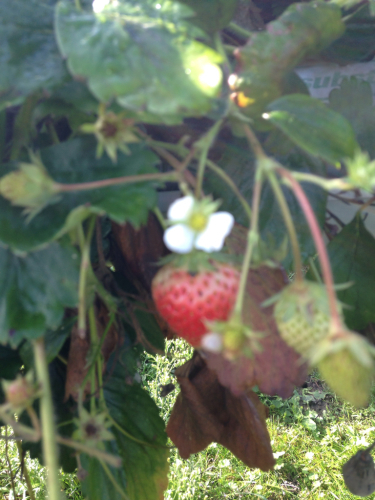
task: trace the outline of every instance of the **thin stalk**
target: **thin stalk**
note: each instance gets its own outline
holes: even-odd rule
[[[345,191],[346,190],[351,190],[354,186],[343,179],[325,179],[318,176],[314,174],[299,172],[294,172],[291,172],[292,177],[300,182],[309,182],[315,184],[328,191],[332,189],[337,189]]]
[[[160,224],[164,231],[165,230],[167,229],[167,225],[162,213],[160,209],[156,206],[153,210],[154,213],[158,220]]]
[[[22,443],[20,441],[16,441],[16,443],[19,455],[20,461],[22,465],[22,472],[25,479],[28,495],[29,493],[30,500],[35,500],[35,496],[30,478],[29,474],[23,455]]]
[[[47,487],[49,496],[49,500],[61,500],[59,476],[58,456],[58,449],[56,439],[57,434],[55,425],[52,399],[52,395],[50,383],[44,343],[44,339],[40,338],[33,342],[33,346],[36,372],[38,381],[41,387],[42,393],[40,399],[40,408],[43,452],[44,460],[47,470]]]
[[[197,181],[195,189],[195,196],[198,200],[201,195],[202,188],[205,168],[209,151],[216,138],[218,132],[222,124],[222,120],[218,120],[213,126],[206,134],[203,138],[201,138],[198,142],[201,148],[201,153],[199,159],[198,169],[197,174]]]
[[[122,460],[119,456],[112,455],[99,449],[88,446],[83,443],[67,438],[57,435],[56,440],[61,444],[75,449],[80,452],[85,453],[102,461],[106,462],[110,465],[114,467],[121,467]]]
[[[81,254],[81,259],[78,294],[79,298],[78,311],[78,336],[83,339],[86,333],[86,298],[87,280],[89,269],[91,265],[90,260],[90,252],[91,242],[95,226],[96,216],[92,216],[89,220],[89,222],[86,239],[81,225],[78,226],[80,244]]]
[[[257,169],[254,186],[252,205],[252,215],[248,237],[247,245],[242,266],[239,286],[234,309],[234,314],[239,317],[241,316],[247,281],[250,267],[253,250],[258,240],[258,226],[260,202],[263,178],[263,169],[259,166]]]
[[[246,40],[251,37],[253,33],[241,27],[235,23],[234,22],[230,22],[227,28],[228,29],[240,37],[246,39]]]
[[[236,185],[231,178],[227,175],[223,169],[222,169],[212,161],[208,159],[207,162],[207,166],[220,177],[225,181],[227,185],[231,188],[239,200],[242,205],[244,210],[250,221],[252,216],[252,212],[249,204],[243,196]]]
[[[97,372],[99,393],[99,398],[101,406],[105,405],[104,394],[102,384],[102,370],[101,351],[97,350],[95,353],[96,355],[93,361],[97,368]],[[90,338],[92,346],[98,346],[100,342],[99,339],[96,322],[94,306],[92,305],[89,309]],[[95,378],[95,370],[91,371],[95,389],[96,376]],[[94,400],[94,404],[91,404],[92,413],[95,409],[95,398],[90,398],[92,403]],[[91,392],[95,391],[92,387]]]
[[[8,450],[8,427],[6,424],[5,429],[5,453],[9,472],[11,483],[12,490],[14,499],[16,499],[16,495],[15,488],[14,479],[11,462],[10,461]]]
[[[243,127],[245,134],[250,145],[253,150],[255,155],[258,160],[268,158],[263,149],[258,139],[254,133],[251,129],[247,124],[244,124]]]
[[[336,330],[342,329],[342,320],[338,309],[335,291],[334,290],[334,281],[328,255],[326,248],[315,214],[305,193],[298,182],[294,178],[292,174],[288,170],[281,166],[277,166],[277,171],[281,177],[287,179],[290,183],[294,194],[298,200],[308,223],[319,257],[324,281],[326,285],[332,324]]]
[[[287,203],[284,195],[277,179],[275,175],[272,171],[267,171],[267,177],[270,183],[275,196],[279,204],[282,214],[289,236],[291,244],[293,254],[295,270],[295,277],[296,281],[301,283],[303,281],[302,264],[300,249],[296,232],[292,217]]]
[[[108,418],[111,422],[113,426],[117,428],[121,433],[131,440],[138,443],[139,444],[153,448],[159,449],[161,448],[166,449],[170,449],[170,447],[168,446],[159,445],[155,445],[151,443],[140,440],[136,438],[122,428],[113,417],[109,414],[108,413]]]
[[[120,495],[125,500],[129,500],[129,498],[125,493],[118,483],[116,481],[108,467],[104,462],[100,461],[101,464],[107,476],[111,482],[114,487]]]
[[[71,192],[98,189],[106,187],[120,184],[124,184],[157,180],[176,180],[176,174],[173,172],[166,172],[168,173],[163,173],[143,174],[131,176],[125,176],[101,180],[82,183],[64,184],[59,183],[55,183],[56,192]]]
[[[94,355],[92,364],[90,365],[82,383],[80,387],[84,389],[86,385],[91,373],[94,368],[95,364],[95,361],[98,355],[101,351],[102,346],[113,322],[114,320],[114,313],[111,313],[107,326],[100,339],[100,341],[97,347]]]

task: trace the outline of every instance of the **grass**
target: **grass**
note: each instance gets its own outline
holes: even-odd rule
[[[170,481],[164,500],[208,500],[261,499],[271,500],[292,499],[309,500],[328,499],[353,500],[358,498],[346,490],[341,473],[341,466],[360,448],[368,446],[375,440],[375,396],[368,408],[359,410],[338,400],[318,378],[314,373],[308,380],[308,387],[296,390],[291,398],[284,402],[281,398],[258,395],[270,409],[270,417],[267,423],[277,464],[273,472],[266,473],[247,467],[222,446],[213,443],[204,451],[185,460],[181,459],[176,448],[171,448],[170,465]],[[142,383],[157,403],[162,417],[167,421],[179,389],[164,397],[160,397],[160,386],[174,382],[173,369],[191,357],[192,349],[182,340],[167,341],[166,356],[144,355],[141,370]],[[20,480],[18,451],[15,443],[9,442],[7,455],[4,441],[0,440],[0,500],[14,500],[9,471],[9,464],[15,477],[14,483],[17,500],[28,498],[25,482]],[[25,462],[28,469],[36,500],[45,500],[45,471],[37,462],[26,457]],[[62,473],[61,478],[67,498],[73,500],[83,500],[77,479],[72,475]],[[367,498],[374,499],[375,493]]]

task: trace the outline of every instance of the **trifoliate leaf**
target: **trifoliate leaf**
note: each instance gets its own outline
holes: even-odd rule
[[[210,110],[213,103],[212,98],[218,95],[222,78],[221,70],[217,64],[221,62],[221,56],[209,47],[189,37],[179,24],[157,15],[158,9],[154,7],[152,16],[147,5],[135,5],[129,1],[124,1],[98,13],[77,10],[72,3],[60,2],[56,10],[56,27],[58,44],[72,74],[77,77],[87,78],[89,88],[98,99],[104,102],[115,99],[124,108],[135,113],[138,120],[163,122],[171,124],[180,122],[184,116],[201,116]]]

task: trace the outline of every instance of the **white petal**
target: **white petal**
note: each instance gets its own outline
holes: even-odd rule
[[[195,242],[195,248],[209,252],[218,251],[222,249],[226,237],[230,232],[234,223],[234,217],[230,213],[224,212],[217,212],[210,216],[206,229],[201,233],[199,235]]]
[[[201,348],[207,351],[214,352],[218,353],[222,351],[223,346],[222,337],[221,335],[217,333],[211,332],[212,333],[208,333],[202,337],[201,342]]]
[[[171,204],[168,210],[167,215],[168,219],[174,221],[178,221],[187,220],[187,219],[194,204],[194,198],[191,196],[187,196],[178,199]]]
[[[181,224],[177,224],[169,228],[165,231],[163,239],[166,246],[171,250],[175,252],[184,254],[190,252],[193,248],[195,233],[190,228],[185,225]]]

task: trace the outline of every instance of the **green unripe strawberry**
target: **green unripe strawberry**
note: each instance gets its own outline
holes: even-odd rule
[[[320,344],[315,351],[312,361],[316,364],[323,378],[338,396],[348,401],[353,405],[357,407],[367,406],[369,401],[374,372],[374,364],[371,352],[373,349],[363,337],[354,333],[344,330],[339,337],[335,338],[331,336]]]
[[[308,358],[312,349],[322,340],[328,335],[330,327],[330,314],[326,290],[324,286],[317,283],[306,281],[302,283],[296,282],[290,284],[282,291],[274,309],[274,317],[281,336],[285,342],[301,355],[306,358]]]

